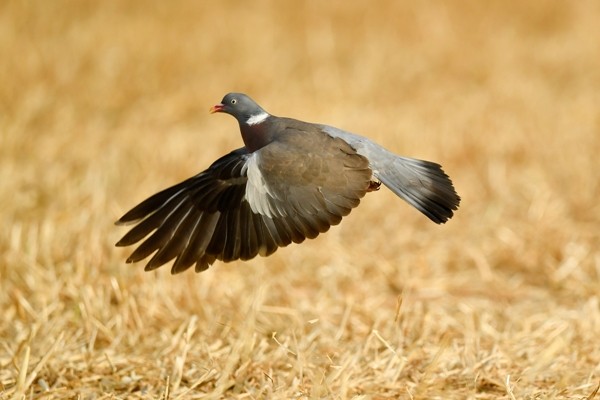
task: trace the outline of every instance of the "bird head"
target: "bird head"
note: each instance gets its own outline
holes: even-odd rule
[[[269,114],[247,95],[240,93],[228,93],[221,101],[221,103],[211,107],[209,111],[213,113],[221,112],[229,114],[236,118],[240,124],[253,125],[261,122],[269,116]]]

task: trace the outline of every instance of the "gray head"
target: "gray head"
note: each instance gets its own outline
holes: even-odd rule
[[[248,96],[241,93],[229,93],[222,99],[221,103],[214,106],[210,109],[210,113],[221,112],[229,114],[236,118],[240,124],[247,125],[255,125],[265,120],[270,115]]]

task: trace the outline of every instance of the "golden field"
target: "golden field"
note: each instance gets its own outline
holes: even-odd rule
[[[0,3],[0,308],[0,399],[154,399],[322,399],[593,399],[600,383],[600,5],[599,1],[496,1],[460,0],[455,2],[363,1],[74,1],[10,0]],[[113,224],[125,211],[157,191],[200,172],[221,154],[242,145],[237,125],[232,117],[208,114],[208,109],[230,91],[246,92],[273,114],[324,123],[366,135],[398,154],[441,162],[462,197],[461,207],[450,222],[438,227],[386,189],[368,195],[344,222],[318,238],[245,263],[217,263],[201,274],[170,275],[168,266],[147,274],[141,264],[124,264],[130,250],[113,247],[126,230]]]

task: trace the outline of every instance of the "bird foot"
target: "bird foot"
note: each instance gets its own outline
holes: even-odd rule
[[[370,181],[367,190],[367,192],[377,191],[380,189],[381,183],[380,181]]]

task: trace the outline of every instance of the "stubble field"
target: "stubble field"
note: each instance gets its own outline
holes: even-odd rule
[[[0,6],[0,355],[0,398],[71,398],[392,399],[593,399],[600,383],[600,5],[597,1],[319,2],[253,1],[40,1],[5,1]],[[128,209],[155,192],[201,171],[220,155],[243,145],[234,119],[207,113],[228,91],[246,92],[272,113],[335,126],[368,136],[398,154],[441,162],[463,199],[459,210],[448,224],[437,226],[385,189],[367,195],[349,217],[321,237],[245,263],[217,264],[201,274],[170,275],[168,267],[146,274],[142,264],[124,264],[130,250],[113,247],[126,230],[112,224]]]

